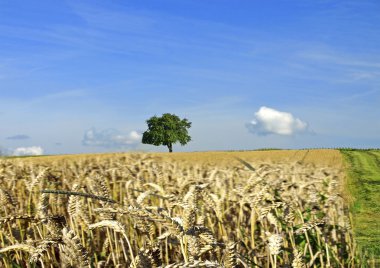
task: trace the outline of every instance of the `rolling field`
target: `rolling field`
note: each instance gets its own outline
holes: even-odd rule
[[[233,151],[229,152],[219,151],[197,152],[192,152],[154,153],[149,154],[150,157],[159,161],[176,161],[202,164],[206,163],[216,164],[221,167],[225,167],[227,165],[235,165],[239,163],[235,157],[239,157],[248,161],[259,162],[279,162],[292,162],[302,161],[305,163],[310,163],[319,165],[332,166],[338,168],[343,168],[343,159],[338,150],[322,149],[314,149],[312,150],[283,150],[247,151]],[[130,154],[118,153],[111,153],[107,154],[88,154],[66,155],[18,158],[31,163],[39,163],[59,161],[65,161],[101,158],[107,158],[117,156],[127,156]]]
[[[0,201],[2,208],[0,216],[0,267],[117,267],[350,267],[376,267],[361,256],[354,238],[346,196],[346,176],[342,154],[336,150],[283,150],[277,151],[213,152],[185,153],[153,153],[107,154],[0,159]],[[358,241],[362,243],[361,235],[357,233]],[[354,220],[355,229],[359,224]],[[354,208],[364,207],[355,204]]]

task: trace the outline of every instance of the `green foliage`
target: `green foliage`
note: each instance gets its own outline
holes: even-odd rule
[[[363,251],[375,256],[380,263],[380,205],[380,150],[349,150],[345,149],[341,151],[349,167],[349,175],[347,179],[347,187],[353,198],[350,208],[353,215],[355,235],[358,243],[360,247]]]
[[[191,123],[186,119],[181,120],[179,117],[173,114],[165,113],[160,117],[154,116],[147,120],[148,130],[143,133],[142,143],[147,144],[151,144],[156,146],[163,145],[167,146],[169,148],[169,152],[172,152],[172,145],[178,141],[182,146],[186,144],[191,141],[191,137],[188,134],[187,129],[191,127]]]

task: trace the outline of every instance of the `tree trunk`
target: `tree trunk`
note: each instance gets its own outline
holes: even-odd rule
[[[169,152],[172,153],[172,144],[171,143],[167,145],[169,149]]]

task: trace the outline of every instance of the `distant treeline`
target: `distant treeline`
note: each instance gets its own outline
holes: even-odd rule
[[[332,150],[349,151],[363,151],[380,150],[380,148],[361,148],[341,147],[316,147],[314,148],[306,148],[290,149],[284,148],[260,148],[256,149],[238,150],[216,150],[214,151],[229,152],[236,152],[255,151],[261,151],[280,150],[324,150],[328,149]],[[201,151],[193,151],[196,152],[203,152]]]

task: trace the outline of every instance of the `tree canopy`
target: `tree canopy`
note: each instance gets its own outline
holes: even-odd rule
[[[181,119],[177,116],[173,114],[165,113],[160,117],[154,116],[147,120],[148,130],[143,133],[142,140],[142,144],[151,144],[157,146],[162,145],[167,146],[170,152],[172,152],[172,145],[178,141],[182,146],[186,144],[191,141],[191,137],[188,134],[187,129],[191,127],[191,123],[186,119]]]

